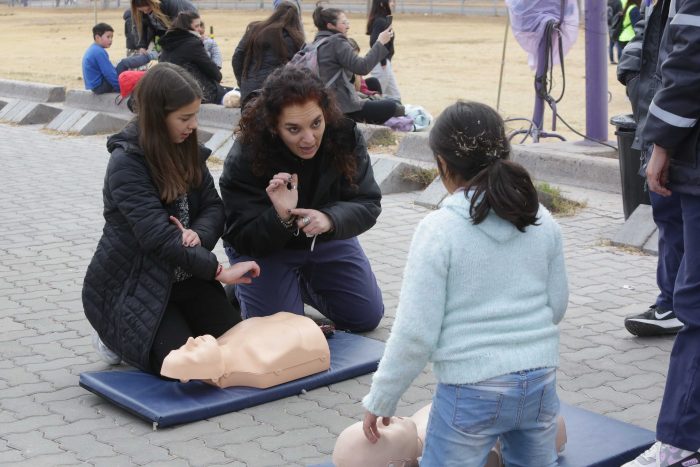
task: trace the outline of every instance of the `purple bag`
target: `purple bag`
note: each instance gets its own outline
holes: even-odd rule
[[[414,122],[412,118],[407,116],[401,116],[397,117],[393,117],[386,121],[383,125],[388,127],[396,131],[400,131],[409,132],[414,131]]]

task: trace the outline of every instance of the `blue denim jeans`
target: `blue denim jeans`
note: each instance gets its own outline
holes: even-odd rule
[[[420,467],[458,467],[480,467],[484,465],[489,451],[500,436],[503,460],[508,467],[557,466],[556,437],[557,425],[556,420],[559,410],[559,401],[556,391],[556,370],[552,368],[543,368],[504,375],[474,384],[454,385],[438,384],[428,422],[425,448]]]

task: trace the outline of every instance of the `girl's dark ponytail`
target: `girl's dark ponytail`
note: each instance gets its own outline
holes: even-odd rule
[[[450,176],[466,183],[465,188],[467,193],[471,192],[470,215],[474,224],[478,224],[484,221],[491,209],[500,217],[510,222],[520,231],[524,231],[527,226],[537,224],[537,214],[539,207],[537,192],[527,171],[520,165],[510,160],[510,146],[506,135],[503,121],[496,111],[487,105],[475,102],[459,101],[444,110],[435,123],[429,137],[429,144],[436,158],[439,156],[444,162],[447,173],[439,165],[441,177]]]
[[[465,189],[469,190],[473,189],[470,208],[470,214],[474,224],[479,224],[485,219],[491,209],[500,217],[512,223],[519,231],[524,232],[527,226],[537,224],[537,214],[539,207],[539,202],[537,192],[528,173],[520,164],[504,159],[496,159],[472,179]]]

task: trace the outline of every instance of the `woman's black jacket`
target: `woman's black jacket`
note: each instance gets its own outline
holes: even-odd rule
[[[378,16],[374,18],[371,26],[370,35],[370,39],[369,44],[371,48],[378,39],[379,34],[385,30],[389,27],[389,22],[387,16]],[[383,59],[380,62],[382,66],[385,66],[387,60],[391,61],[394,55],[394,37],[392,36],[389,42],[385,46],[389,52],[387,56]]]
[[[274,70],[287,63],[304,44],[296,45],[292,38],[286,30],[281,31],[283,36],[287,53],[286,57],[280,57],[277,52],[273,49],[269,43],[263,44],[262,53],[258,56],[250,57],[248,68],[244,75],[244,66],[248,44],[250,36],[251,26],[249,25],[248,29],[237,46],[232,57],[232,65],[233,71],[240,88],[242,102],[252,92],[261,88],[264,81]]]
[[[139,31],[140,36],[137,48],[148,48],[150,42],[156,36],[162,38],[166,33],[168,26],[164,24],[152,13],[147,15],[142,15],[142,31]],[[198,11],[194,4],[188,0],[160,0],[160,7],[161,11],[171,22],[177,17],[180,12],[196,12]]]
[[[150,371],[149,355],[155,335],[169,298],[176,265],[195,276],[207,280],[213,280],[218,266],[217,258],[211,251],[223,232],[224,218],[223,205],[216,191],[213,180],[204,162],[210,151],[201,147],[203,179],[200,186],[188,192],[189,209],[192,229],[199,235],[201,246],[185,248],[182,244],[182,234],[169,220],[169,215],[177,215],[174,204],[165,205],[161,200],[138,142],[138,125],[133,121],[121,132],[109,138],[107,146],[111,154],[104,182],[103,194],[105,223],[102,234],[85,276],[82,293],[83,306],[87,318],[104,343],[126,362],[144,371]]]
[[[160,43],[162,50],[159,58],[159,62],[166,62],[176,64],[181,66],[191,73],[202,89],[205,103],[218,103],[219,86],[222,76],[220,69],[208,55],[200,38],[194,32],[181,29],[171,29],[161,38]]]
[[[270,143],[279,145],[271,172],[262,176],[255,176],[252,171],[252,153],[237,141],[229,153],[219,182],[226,213],[226,228],[223,238],[226,244],[231,246],[240,254],[256,257],[263,257],[286,248],[293,242],[298,243],[300,238],[311,243],[311,239],[305,239],[303,232],[297,237],[282,225],[265,190],[272,175],[279,172],[299,173],[309,161],[305,161],[290,153],[281,141]],[[319,175],[315,186],[299,185],[299,199],[310,199],[309,204],[296,207],[320,210],[331,218],[335,230],[319,236],[318,241],[352,238],[374,226],[381,211],[381,192],[375,180],[365,141],[360,131],[352,120],[343,118],[338,128],[326,128],[324,139],[331,137],[353,148],[357,163],[356,175],[352,181],[347,180],[333,165],[323,142],[314,158],[319,165]]]

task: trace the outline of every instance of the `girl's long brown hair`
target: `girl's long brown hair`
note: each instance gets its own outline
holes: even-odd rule
[[[152,8],[152,12],[160,22],[168,29],[172,26],[170,18],[162,12],[160,0],[131,0],[131,6],[132,20],[136,26],[140,38],[143,38],[144,33],[145,33],[143,25],[143,14],[136,9],[139,7],[148,6]]]
[[[200,184],[202,179],[202,162],[199,155],[199,149],[196,130],[186,140],[178,144],[172,142],[167,128],[166,119],[169,114],[202,98],[202,92],[198,84],[186,70],[176,65],[168,63],[160,63],[147,71],[134,90],[135,106],[139,128],[139,143],[144,155],[152,177],[157,187],[162,201],[167,204],[172,202],[179,196]]]
[[[266,20],[250,24],[247,31],[248,39],[246,46],[242,75],[246,76],[251,65],[254,61],[256,71],[261,67],[264,49],[269,48],[275,53],[281,63],[286,63],[289,53],[283,31],[288,33],[296,47],[295,52],[303,47],[305,39],[301,24],[301,19],[296,5],[283,0]]]

